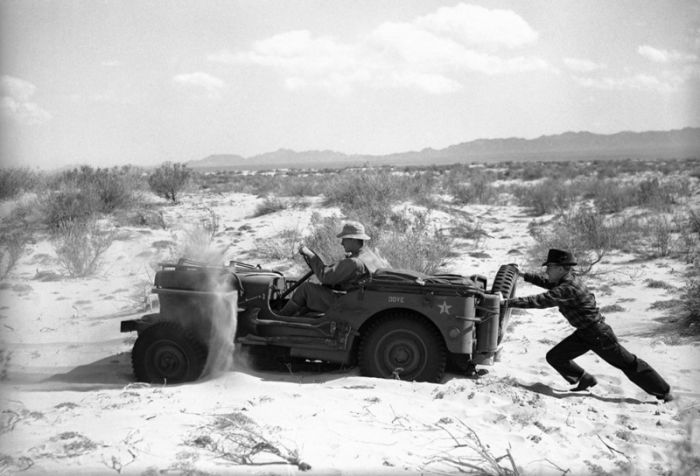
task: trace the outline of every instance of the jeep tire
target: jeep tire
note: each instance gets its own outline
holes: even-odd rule
[[[502,265],[497,272],[492,285],[491,293],[496,294],[501,293],[505,299],[509,299],[515,297],[517,281],[519,272],[515,266],[511,265]],[[498,337],[497,343],[500,345],[507,329],[511,314],[511,309],[506,307],[500,310],[499,320]]]
[[[446,349],[441,336],[438,331],[421,317],[409,312],[397,312],[386,316],[371,324],[362,337],[358,351],[360,371],[365,376],[384,378],[393,378],[411,381],[424,381],[438,383],[443,378],[446,362]]]
[[[183,327],[174,322],[161,322],[152,325],[141,332],[132,349],[132,367],[137,381],[162,384],[179,383],[197,380],[203,372],[207,357],[207,347],[185,331]]]

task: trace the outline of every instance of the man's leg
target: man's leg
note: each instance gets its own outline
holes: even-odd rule
[[[549,351],[546,355],[546,359],[549,364],[562,375],[565,380],[571,384],[575,384],[581,380],[585,373],[584,369],[572,360],[582,355],[590,349],[589,344],[580,337],[577,331],[567,337]]]
[[[291,297],[284,306],[278,313],[279,315],[284,316],[293,316],[297,314],[304,306],[306,301],[306,288],[311,283],[305,282],[300,285],[293,293]]]
[[[608,325],[604,325],[601,330],[601,337],[597,339],[591,349],[594,352],[609,364],[623,371],[630,380],[648,393],[655,396],[660,399],[666,399],[670,391],[670,385],[647,363],[623,347],[618,341],[612,329]]]
[[[336,298],[332,290],[325,286],[315,283],[305,282],[295,290],[291,298],[278,314],[285,316],[291,316],[304,307],[317,312],[325,312],[334,302]]]

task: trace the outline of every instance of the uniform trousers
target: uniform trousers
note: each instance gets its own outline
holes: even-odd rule
[[[605,323],[601,322],[582,329],[578,329],[550,350],[546,355],[547,362],[562,375],[565,380],[572,384],[576,384],[586,371],[582,368],[572,360],[591,350],[610,365],[621,370],[631,381],[648,393],[660,398],[667,394],[670,390],[669,384],[647,363],[623,347],[619,342],[611,327]]]
[[[293,293],[291,300],[300,307],[305,307],[312,311],[321,312],[327,311],[335,302],[337,298],[337,294],[330,288],[320,284],[308,282],[304,282]]]

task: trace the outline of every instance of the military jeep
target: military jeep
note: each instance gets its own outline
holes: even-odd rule
[[[324,313],[306,312],[302,315],[290,317],[277,314],[296,288],[312,276],[312,271],[299,279],[287,278],[283,273],[235,261],[220,267],[210,267],[182,260],[175,264],[162,264],[155,277],[153,292],[157,294],[160,305],[159,313],[145,315],[141,319],[121,321],[121,332],[138,332],[131,354],[134,374],[138,382],[177,383],[196,380],[203,375],[212,340],[217,334],[220,320],[235,319],[235,333],[232,338],[237,350],[243,349],[252,355],[359,366],[362,376],[433,382],[441,381],[448,364],[461,371],[473,371],[476,365],[491,365],[498,354],[511,311],[500,307],[500,297],[514,297],[518,270],[512,265],[501,265],[489,289],[486,277],[479,275],[464,276],[452,274],[428,275],[404,270],[380,269],[348,291],[339,293],[334,305]]]

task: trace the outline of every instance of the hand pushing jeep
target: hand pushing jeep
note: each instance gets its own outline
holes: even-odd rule
[[[202,376],[212,340],[217,334],[219,320],[236,316],[235,345],[247,349],[254,355],[358,365],[362,376],[433,382],[441,381],[448,363],[463,371],[473,370],[476,365],[491,365],[500,349],[511,311],[500,307],[501,298],[514,298],[518,271],[514,265],[500,266],[489,291],[486,277],[478,274],[467,276],[452,274],[429,275],[385,267],[378,256],[353,248],[349,240],[367,240],[359,223],[348,223],[340,234],[349,257],[332,266],[326,266],[316,254],[304,247],[300,250],[311,270],[300,279],[292,279],[277,271],[234,261],[225,266],[210,267],[182,260],[176,264],[163,264],[156,274],[153,291],[159,296],[160,312],[121,322],[121,332],[138,332],[132,351],[132,364],[136,380],[157,383],[176,383],[196,380]],[[315,272],[321,284],[307,282]]]

